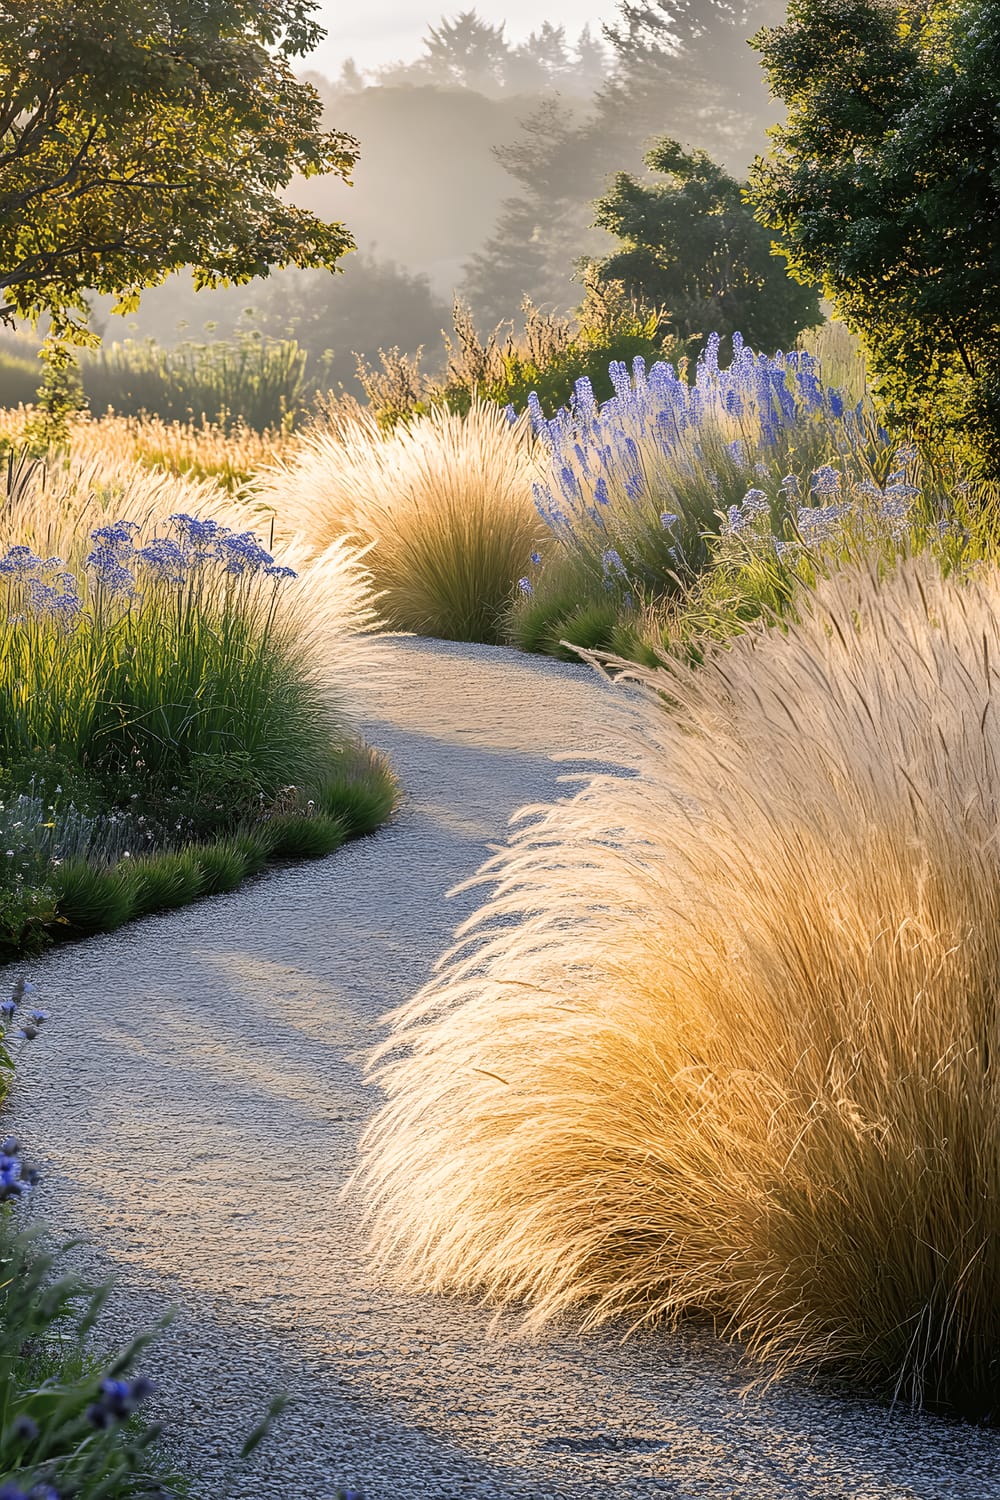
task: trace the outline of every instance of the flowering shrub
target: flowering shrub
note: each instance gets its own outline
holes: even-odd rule
[[[669,364],[612,366],[615,397],[597,404],[587,381],[578,382],[572,405],[548,420],[535,400],[531,406],[534,429],[548,451],[548,474],[535,488],[536,504],[552,535],[533,569],[521,581],[513,632],[522,639],[553,609],[564,628],[606,595],[604,614],[610,633],[629,615],[698,589],[706,572],[751,550],[780,573],[772,593],[789,588],[798,562],[802,579],[809,574],[810,555],[833,544],[910,546],[917,531],[922,543],[949,530],[951,510],[944,496],[921,480],[919,456],[911,446],[900,450],[863,399],[849,405],[843,393],[824,384],[818,358],[802,350],[770,357],[756,354],[735,337],[733,360],[726,370],[718,365],[719,338],[710,337],[691,385]],[[560,612],[567,596],[575,601],[569,618]]]
[[[832,454],[855,453],[872,440],[871,424],[862,405],[849,409],[839,394],[823,386],[816,358],[803,352],[757,356],[735,335],[733,361],[725,371],[718,364],[719,337],[713,334],[698,362],[695,383],[689,385],[669,363],[657,363],[647,372],[642,360],[635,360],[631,375],[622,363],[611,366],[615,397],[599,406],[587,381],[578,381],[572,404],[547,420],[536,399],[530,403],[533,425],[549,453],[549,473],[535,488],[536,503],[560,551],[597,567],[604,581],[629,580],[661,592],[672,576],[690,575],[707,560],[709,539],[719,531],[721,514],[756,481],[781,478],[792,464],[807,471]]]

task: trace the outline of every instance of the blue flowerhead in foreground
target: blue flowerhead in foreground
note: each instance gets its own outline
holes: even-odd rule
[[[116,1421],[123,1421],[132,1415],[139,1405],[155,1393],[156,1386],[146,1378],[140,1377],[130,1381],[108,1378],[103,1379],[100,1384],[98,1399],[87,1408],[86,1415],[88,1422],[97,1429],[106,1428]]]

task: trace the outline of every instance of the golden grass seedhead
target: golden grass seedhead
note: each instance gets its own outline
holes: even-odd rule
[[[386,434],[367,411],[339,417],[304,434],[294,457],[265,473],[256,491],[256,502],[274,512],[279,535],[296,535],[319,549],[344,534],[372,547],[367,557],[387,622],[399,629],[454,639],[497,640],[513,589],[544,529],[531,496],[537,470],[532,437],[525,417],[512,426],[500,408],[483,402],[463,416],[441,407]]]
[[[842,1375],[918,1403],[950,1405],[976,1417],[992,1416],[1000,1338],[1000,1027],[1000,852],[997,845],[1000,733],[1000,573],[984,570],[963,585],[911,560],[885,582],[858,570],[824,581],[801,624],[742,640],[696,672],[672,662],[655,671],[633,668],[606,699],[623,736],[622,766],[532,817],[478,877],[495,889],[426,988],[396,1014],[376,1071],[389,1099],[365,1134],[360,1174],[377,1257],[413,1287],[478,1291],[497,1303],[526,1302],[531,1327],[576,1306],[587,1324],[620,1317],[626,1326],[706,1312],[770,1370]]]

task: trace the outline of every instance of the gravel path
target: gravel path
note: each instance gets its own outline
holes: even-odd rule
[[[793,1385],[747,1396],[737,1355],[706,1336],[644,1335],[622,1346],[611,1331],[579,1338],[571,1329],[534,1345],[490,1330],[490,1314],[468,1301],[403,1298],[372,1281],[351,1211],[337,1200],[374,1093],[362,1083],[358,1055],[377,1035],[376,1019],[421,983],[475,896],[444,901],[446,889],[473,871],[519,805],[558,794],[554,750],[592,748],[601,687],[586,670],[499,651],[400,638],[391,645],[397,673],[367,734],[392,754],[408,796],[395,824],[322,862],[271,873],[246,889],[53,954],[32,968],[54,1020],[27,1056],[13,1099],[14,1126],[45,1174],[35,1210],[60,1230],[86,1235],[85,1269],[120,1280],[105,1333],[122,1341],[174,1303],[179,1312],[159,1351],[160,1406],[199,1500],[331,1500],[337,1482],[363,1486],[367,1500],[421,1500],[667,1496],[691,1500],[985,1500],[1000,1496],[1000,1436],[830,1397]],[[294,1396],[274,1435],[248,1464],[234,1459],[240,1443],[276,1389]]]

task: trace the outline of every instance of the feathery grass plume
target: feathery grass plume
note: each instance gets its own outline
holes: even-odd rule
[[[533,442],[526,417],[511,424],[502,410],[487,403],[476,403],[465,416],[440,408],[386,434],[369,413],[342,416],[304,433],[294,458],[265,472],[253,498],[274,510],[278,536],[297,536],[319,548],[345,535],[371,547],[366,558],[386,621],[395,628],[457,640],[497,641],[503,615],[543,526],[531,498],[536,471]]]
[[[292,441],[288,432],[275,428],[260,432],[236,422],[229,431],[204,419],[199,422],[166,421],[157,417],[128,417],[108,412],[97,418],[82,412],[68,419],[68,448],[80,462],[100,461],[108,468],[131,462],[195,479],[215,479],[224,489],[235,490],[248,481],[257,468],[280,459]],[[34,410],[31,406],[0,409],[0,446],[21,449],[27,444]]]
[[[82,445],[68,454],[55,452],[32,462],[14,491],[5,495],[0,514],[0,545],[27,544],[47,552],[58,552],[66,561],[77,560],[90,550],[90,531],[112,520],[135,521],[141,526],[172,513],[207,514],[239,530],[253,524],[249,511],[211,479],[196,480],[157,469],[153,471],[121,453],[112,457],[102,453],[99,445]]]
[[[360,1170],[377,1257],[409,1285],[527,1304],[530,1327],[576,1307],[587,1327],[615,1317],[628,1326],[704,1313],[770,1371],[842,1377],[895,1398],[993,1418],[1000,1337],[1000,854],[1000,571],[944,579],[927,558],[907,560],[882,583],[874,570],[847,570],[822,581],[789,631],[747,635],[694,672],[678,662],[631,673],[633,685],[608,698],[625,746],[618,770],[593,773],[571,797],[538,810],[476,879],[496,887],[424,990],[398,1012],[376,1068],[389,1099],[366,1131]]]

